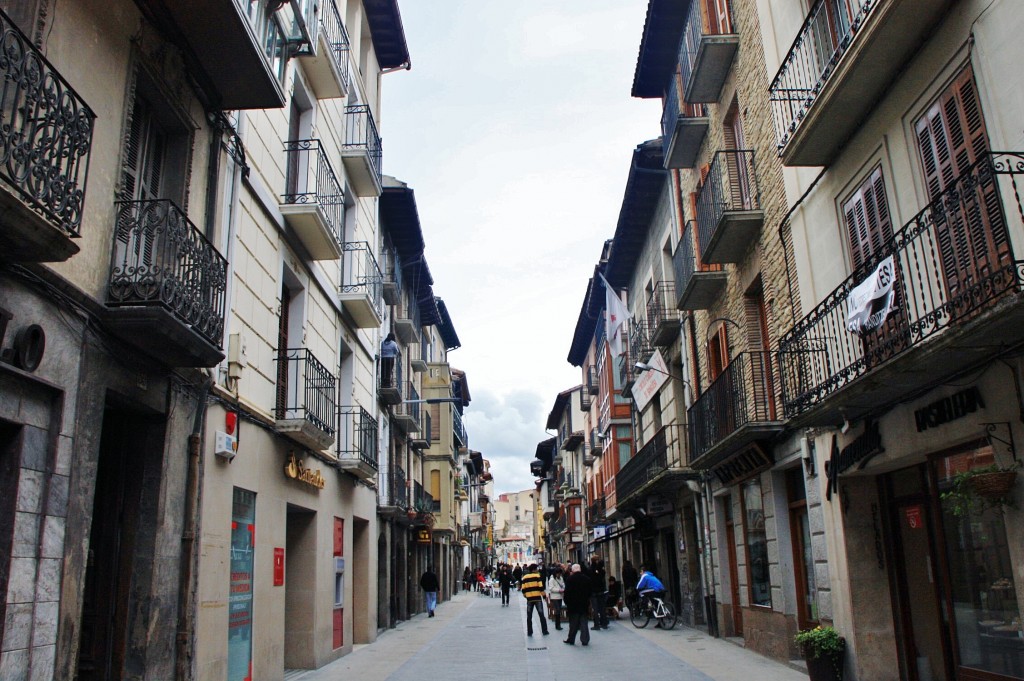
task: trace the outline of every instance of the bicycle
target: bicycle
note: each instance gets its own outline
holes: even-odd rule
[[[656,618],[663,629],[673,629],[677,622],[677,615],[673,605],[669,602],[657,596],[652,595],[645,601],[641,598],[637,599],[639,603],[636,608],[630,607],[630,620],[635,628],[645,628],[652,618]]]

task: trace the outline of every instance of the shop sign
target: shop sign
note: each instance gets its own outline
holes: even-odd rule
[[[285,550],[281,547],[275,547],[273,554],[273,586],[284,586],[285,564],[284,558],[285,556]]]
[[[659,350],[655,351],[648,363],[653,369],[649,371],[645,371],[638,376],[632,388],[631,393],[634,399],[638,411],[642,411],[658,392],[665,383],[669,377],[668,368]]]
[[[838,476],[842,473],[856,465],[859,470],[864,468],[871,459],[885,451],[881,439],[879,426],[878,422],[866,421],[864,432],[840,451],[837,436],[833,434],[831,457],[825,466],[825,470],[828,483],[826,490],[826,498],[830,501],[833,492],[838,493]]]
[[[919,529],[923,528],[922,505],[913,505],[915,506],[910,506],[905,509],[905,515],[910,529]]]
[[[979,390],[975,385],[971,387],[948,396],[931,403],[914,412],[917,431],[921,432],[954,421],[985,407],[984,402]]]
[[[605,525],[597,525],[592,528],[593,532],[593,538],[595,541],[600,540],[606,537],[608,533],[609,526]]]
[[[646,513],[651,516],[660,515],[671,512],[672,508],[671,502],[660,496],[654,496],[646,498]]]
[[[10,364],[29,372],[34,372],[41,363],[45,348],[45,332],[39,324],[32,324],[18,330],[13,339],[13,344],[11,348],[3,348],[9,323],[14,319],[14,315],[0,306],[0,361]]]
[[[421,544],[431,544],[431,533],[430,529],[426,528],[422,528],[417,530],[416,539],[416,543]]]
[[[325,486],[325,481],[319,469],[313,471],[312,469],[306,468],[298,461],[294,453],[290,453],[289,458],[289,462],[284,469],[286,477],[299,481],[322,490]]]

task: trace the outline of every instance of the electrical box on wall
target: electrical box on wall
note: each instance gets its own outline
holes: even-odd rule
[[[229,461],[233,459],[237,453],[237,437],[218,430],[215,435],[214,453],[219,456]]]
[[[228,363],[228,374],[229,378],[236,379],[240,378],[242,371],[247,363],[247,359],[246,348],[244,340],[240,333],[229,334],[228,341],[227,355]]]

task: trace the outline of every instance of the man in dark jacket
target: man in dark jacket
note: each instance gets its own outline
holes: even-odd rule
[[[574,646],[577,630],[580,634],[580,639],[583,646],[588,646],[590,639],[587,612],[592,593],[592,580],[582,573],[580,564],[576,563],[571,566],[569,576],[566,580],[563,601],[567,610],[569,626],[568,638],[563,642]]]
[[[510,601],[510,591],[513,579],[510,571],[507,565],[502,565],[498,571],[498,582],[500,589],[502,606],[508,606]]]
[[[439,581],[436,575],[429,566],[428,566],[422,575],[419,582],[420,586],[424,590],[426,598],[426,607],[429,617],[434,617],[434,611],[436,607],[437,599],[437,593],[439,590]]]
[[[604,563],[599,554],[593,554],[590,559],[590,567],[587,573],[592,583],[592,593],[591,597],[594,616],[594,630],[607,629],[609,624],[606,608],[607,583]]]

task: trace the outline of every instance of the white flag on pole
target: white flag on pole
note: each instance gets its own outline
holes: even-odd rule
[[[624,338],[628,327],[626,323],[631,316],[628,310],[619,297],[617,293],[599,271],[599,275],[604,285],[606,294],[606,336],[613,357],[617,357],[624,352]]]

